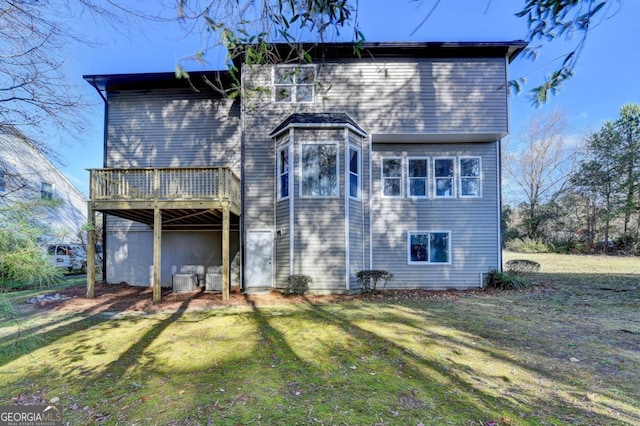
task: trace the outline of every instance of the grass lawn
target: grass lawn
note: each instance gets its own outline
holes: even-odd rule
[[[69,424],[250,425],[487,425],[491,420],[503,425],[640,425],[640,258],[505,254],[505,260],[522,257],[542,263],[541,273],[532,278],[541,285],[531,292],[471,292],[456,296],[448,292],[429,300],[320,302],[274,305],[227,306],[203,311],[180,310],[154,314],[74,313],[52,310],[18,309],[18,318],[0,321],[0,405],[52,402],[63,409],[63,420]]]

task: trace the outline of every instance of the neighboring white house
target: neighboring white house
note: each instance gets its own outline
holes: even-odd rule
[[[69,182],[66,178],[44,154],[34,146],[28,138],[19,134],[5,134],[0,134],[0,208],[14,204],[28,202],[40,199],[57,199],[60,204],[55,207],[43,209],[42,216],[34,218],[45,230],[41,238],[43,243],[72,243],[78,241],[78,234],[87,220],[86,206],[88,201],[85,196]]]

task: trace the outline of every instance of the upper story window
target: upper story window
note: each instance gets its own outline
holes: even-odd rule
[[[481,188],[480,182],[481,170],[481,161],[480,157],[459,157],[460,193],[460,197],[481,197],[480,187]]]
[[[339,193],[338,180],[338,144],[302,144],[300,160],[301,179],[300,192],[302,197],[337,197]]]
[[[428,158],[409,158],[407,171],[408,181],[408,195],[412,197],[428,197]]]
[[[403,197],[403,187],[402,158],[383,158],[382,163],[382,195],[386,197]]]
[[[354,146],[349,146],[349,174],[348,178],[349,190],[349,196],[356,199],[360,199],[360,192],[361,184],[360,179],[361,157],[361,153],[360,149]]]
[[[282,103],[308,103],[313,102],[314,98],[315,69],[314,65],[275,65],[273,73],[273,98],[275,102]]]
[[[43,181],[42,183],[41,181],[41,199],[51,199],[53,198],[53,194],[54,188],[52,183],[47,182]]]
[[[446,198],[455,196],[455,163],[453,158],[434,158],[434,196],[437,198]]]
[[[5,192],[6,190],[6,173],[4,170],[0,170],[0,192]]]
[[[281,199],[287,198],[289,195],[289,187],[290,159],[290,149],[288,144],[278,149],[277,165],[278,175],[278,198]]]

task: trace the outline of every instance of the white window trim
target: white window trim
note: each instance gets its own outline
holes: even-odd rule
[[[404,175],[405,171],[404,162],[405,164],[404,157],[392,156],[388,157],[382,157],[380,165],[381,186],[380,191],[382,198],[388,198],[393,199],[404,198]],[[384,177],[384,160],[400,160],[401,164],[401,177]],[[400,179],[400,195],[384,195],[385,179]]]
[[[333,142],[306,142],[300,143],[299,158],[299,175],[300,179],[299,186],[299,197],[302,198],[312,199],[317,198],[340,198],[340,174],[339,170],[340,160],[340,156],[339,143]],[[335,147],[336,153],[336,195],[303,195],[303,181],[304,175],[303,171],[302,158],[303,158],[302,151],[304,146],[308,146],[311,145],[331,145]]]
[[[347,154],[345,163],[346,167],[345,169],[346,171],[345,187],[349,194],[349,198],[360,201],[362,198],[362,149],[355,145],[349,143],[347,150]],[[350,150],[352,149],[357,152],[358,157],[357,160],[357,184],[356,195],[355,197],[351,195],[351,184],[350,180],[352,172],[351,173],[350,166],[351,155]]]
[[[433,157],[431,166],[432,174],[432,183],[433,199],[455,199],[457,194],[457,184],[456,180],[457,174],[457,162],[456,157]],[[437,195],[437,184],[436,169],[435,162],[438,160],[451,160],[453,164],[453,176],[451,177],[452,181],[451,195]]]
[[[452,247],[451,230],[411,230],[407,232],[407,264],[410,265],[432,266],[445,265],[451,265],[452,251]],[[412,261],[411,258],[411,235],[428,235],[428,239],[430,240],[430,234],[434,234],[436,233],[444,233],[448,234],[448,257],[447,262],[431,262],[431,256],[428,262]]]
[[[280,64],[272,66],[272,83],[271,87],[272,95],[272,103],[289,104],[299,103],[304,104],[310,104],[315,102],[315,85],[317,74],[315,65],[311,64],[290,65],[288,64]],[[290,84],[276,84],[276,68],[312,68],[313,72],[313,82],[310,84],[298,84],[294,82]],[[291,86],[291,101],[277,101],[277,95],[276,86]],[[301,101],[297,100],[297,86],[311,86],[311,101]]]
[[[54,183],[46,181],[41,181],[40,190],[40,199],[53,199],[55,195],[55,187]],[[48,197],[43,197],[44,191],[44,185],[47,184],[51,186],[50,192],[50,196]]]
[[[407,157],[406,166],[406,173],[407,183],[406,188],[407,198],[418,199],[428,199],[430,196],[430,182],[429,175],[431,167],[430,162],[430,157],[421,157],[414,156],[410,157]],[[426,161],[427,166],[426,175],[424,178],[415,178],[410,177],[409,169],[411,160],[422,160]],[[414,180],[421,179],[425,179],[425,195],[411,195],[411,186],[410,184],[412,179]]]
[[[291,195],[292,185],[292,152],[290,143],[287,143],[277,148],[276,172],[277,184],[277,201],[288,199]],[[281,196],[282,193],[281,180],[283,173],[280,172],[281,166],[281,152],[288,151],[289,169],[287,172],[288,176],[288,187],[287,196]]]
[[[482,157],[478,156],[462,156],[458,158],[457,170],[458,168],[459,196],[461,198],[482,198]],[[463,195],[462,192],[463,185],[462,184],[462,179],[464,178],[461,174],[462,172],[461,161],[467,159],[477,159],[479,163],[479,174],[477,178],[478,180],[478,195]],[[470,176],[466,178],[476,178]]]

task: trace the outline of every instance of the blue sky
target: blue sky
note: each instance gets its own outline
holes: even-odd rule
[[[546,106],[535,109],[524,95],[511,97],[511,134],[518,134],[532,114],[561,109],[569,117],[573,133],[577,139],[587,132],[597,130],[604,119],[616,119],[620,107],[627,102],[640,103],[640,20],[640,0],[612,0],[613,5],[608,12],[609,17],[592,30],[574,76]],[[101,98],[82,78],[82,74],[100,74],[174,71],[176,62],[203,47],[205,43],[197,36],[186,37],[183,29],[175,24],[144,23],[129,30],[116,31],[104,24],[86,17],[75,24],[76,29],[96,42],[95,46],[70,46],[66,63],[69,75],[92,103],[88,116],[87,132],[76,140],[58,142],[73,146],[61,152],[65,165],[61,168],[71,182],[83,192],[88,194],[88,174],[85,169],[102,167],[103,107]],[[526,37],[526,21],[514,16],[525,0],[443,0],[426,22],[415,34],[411,34],[429,12],[436,0],[360,0],[359,20],[361,28],[368,41],[510,41]],[[510,78],[526,77],[531,88],[559,65],[557,58],[572,46],[564,42],[554,42],[544,48],[536,61],[516,59],[510,68]],[[218,69],[224,59],[224,50],[211,50],[207,55],[208,64],[202,67],[192,64],[191,69]],[[137,8],[154,7],[157,1],[131,1]]]

